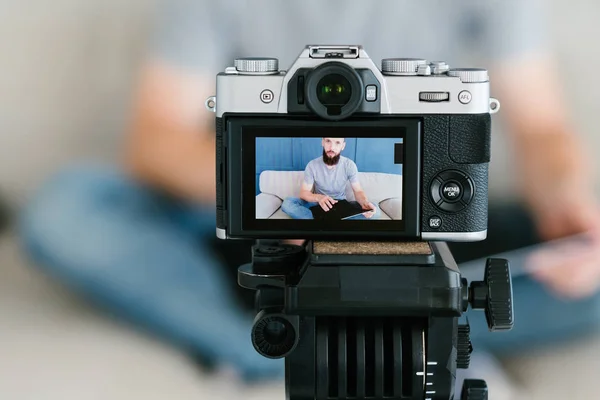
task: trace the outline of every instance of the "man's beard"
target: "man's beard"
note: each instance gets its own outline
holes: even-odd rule
[[[323,150],[323,160],[326,165],[332,166],[336,165],[339,161],[341,154],[342,153],[338,153],[336,156],[330,158],[324,148]]]

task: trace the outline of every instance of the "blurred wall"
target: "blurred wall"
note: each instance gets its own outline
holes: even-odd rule
[[[127,106],[136,68],[153,15],[155,0],[75,0],[33,1],[0,0],[0,191],[17,205],[49,173],[70,160],[89,157],[114,158],[118,155],[118,142],[127,113]],[[600,104],[600,76],[596,70],[600,62],[600,49],[595,41],[600,35],[600,3],[551,0],[546,2],[549,12],[552,37],[556,44],[566,85],[566,96],[575,121],[593,150],[600,144],[595,125],[597,109]],[[493,161],[491,168],[494,195],[510,190],[510,176],[515,173],[508,162],[510,155],[501,137],[502,131],[495,130]]]
[[[600,35],[600,3],[587,1],[544,0],[547,10],[549,33],[555,49],[563,82],[565,101],[569,108],[570,115],[575,128],[583,137],[587,148],[595,158],[597,179],[594,183],[600,196],[600,159],[595,156],[595,151],[600,148],[600,137],[595,116],[600,106],[600,78],[594,67],[600,62],[600,47],[597,43],[597,39]],[[512,176],[519,173],[513,169],[511,152],[501,138],[502,132],[496,129],[493,133],[493,159],[490,168],[491,196],[504,196],[503,190],[512,191]],[[501,117],[501,111],[495,117]]]
[[[30,1],[0,0],[0,191],[16,205],[49,173],[70,160],[90,157],[113,158],[117,156],[118,139],[126,116],[128,100],[136,66],[141,54],[151,22],[154,4],[152,0],[36,0]]]

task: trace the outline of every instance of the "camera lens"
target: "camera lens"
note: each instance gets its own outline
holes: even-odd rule
[[[360,107],[364,92],[361,76],[354,69],[343,63],[339,62],[329,62],[321,65],[313,70],[308,76],[306,82],[306,98],[309,109],[322,118],[330,120],[340,120],[351,115]]]

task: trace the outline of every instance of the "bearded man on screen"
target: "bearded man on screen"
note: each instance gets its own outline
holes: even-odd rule
[[[330,211],[339,200],[346,200],[346,191],[347,183],[350,182],[356,201],[365,212],[347,219],[371,219],[379,214],[379,208],[369,201],[358,179],[358,170],[355,162],[341,154],[346,145],[345,138],[322,138],[322,145],[323,149],[322,156],[311,160],[306,166],[300,192],[298,197],[287,197],[282,204],[282,211],[294,219],[314,219],[310,208],[318,205],[326,212]]]

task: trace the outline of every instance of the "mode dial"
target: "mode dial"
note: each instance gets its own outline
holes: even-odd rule
[[[426,60],[422,59],[414,58],[391,58],[387,59],[382,59],[382,73],[388,75],[417,75],[417,72],[420,65],[425,65],[427,64]]]
[[[234,64],[235,68],[239,73],[244,74],[255,74],[259,75],[270,74],[278,73],[278,59],[274,58],[254,57],[248,57],[242,58],[235,59]]]

